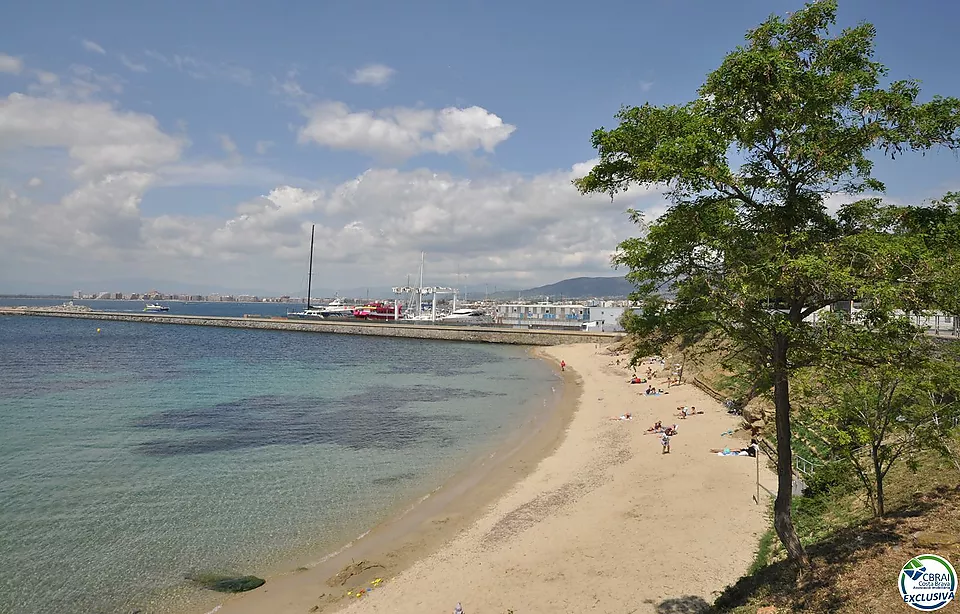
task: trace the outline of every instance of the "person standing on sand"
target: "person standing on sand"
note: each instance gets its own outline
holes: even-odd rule
[[[670,436],[665,432],[661,435],[662,453],[665,454],[670,453]]]
[[[464,614],[461,604],[458,602],[455,608],[454,613],[455,614]]]
[[[560,367],[561,365],[561,371],[565,371],[565,368],[566,364],[564,360],[561,360]]]

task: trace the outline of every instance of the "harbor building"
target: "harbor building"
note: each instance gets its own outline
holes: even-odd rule
[[[512,303],[498,304],[494,316],[496,324],[500,325],[526,328],[530,327],[541,328],[567,328],[580,329],[585,321],[589,321],[589,308],[582,304],[560,304],[545,302],[538,303]]]

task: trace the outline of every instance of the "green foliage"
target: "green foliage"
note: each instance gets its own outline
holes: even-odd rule
[[[803,493],[805,498],[816,498],[851,492],[851,488],[856,486],[857,479],[850,464],[845,462],[829,462],[818,467],[814,474],[805,480],[806,488]]]
[[[772,528],[764,532],[761,537],[758,544],[758,550],[753,561],[749,567],[746,575],[752,575],[758,572],[769,564],[773,548],[773,542],[775,537],[775,533]]]
[[[846,359],[827,362],[819,369],[813,383],[802,390],[804,411],[824,427],[822,431],[834,453],[847,461],[864,486],[876,515],[884,515],[884,479],[893,465],[901,460],[909,464],[918,452],[941,439],[940,418],[950,413],[960,386],[960,367],[947,354],[938,351],[934,342],[918,334],[901,320],[889,320],[882,328],[864,327],[835,330],[824,349],[828,352],[846,355]]]
[[[778,534],[793,559],[805,558],[790,524],[790,381],[798,368],[849,357],[851,352],[827,355],[827,339],[852,323],[836,316],[814,324],[805,318],[840,300],[864,300],[863,322],[878,329],[891,323],[895,309],[911,313],[928,309],[960,307],[953,280],[960,278],[960,215],[955,194],[927,207],[887,205],[880,198],[865,198],[842,206],[834,216],[825,203],[831,194],[855,195],[883,191],[883,183],[872,175],[874,155],[960,147],[960,99],[936,97],[921,103],[919,84],[912,80],[886,82],[886,69],[873,59],[874,27],[867,23],[832,34],[837,8],[836,0],[813,1],[786,19],[773,16],[746,35],[746,44],[731,52],[700,88],[697,99],[683,105],[630,107],[619,110],[617,128],[595,130],[591,142],[599,153],[599,164],[574,184],[584,193],[620,193],[635,185],[663,187],[671,203],[667,213],[650,223],[636,210],[630,216],[641,228],[640,236],[622,241],[612,261],[629,269],[627,278],[636,285],[642,312],[626,321],[626,330],[642,339],[638,353],[655,353],[677,338],[685,347],[709,338],[754,382],[754,391],[775,390],[780,486],[776,505]],[[675,301],[661,298],[664,288],[675,293]]]

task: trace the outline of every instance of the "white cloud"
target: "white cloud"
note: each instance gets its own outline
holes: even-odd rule
[[[654,87],[655,83],[651,81],[640,81],[639,84],[640,90],[645,93],[650,91]]]
[[[0,100],[0,151],[21,152],[36,150],[56,164],[64,158],[56,150],[66,151],[76,185],[65,190],[59,201],[34,202],[0,186],[0,215],[7,220],[0,227],[0,259],[21,264],[32,261],[47,270],[57,269],[67,260],[90,266],[109,262],[119,266],[141,248],[141,228],[144,222],[139,206],[144,193],[158,181],[158,169],[178,160],[186,142],[162,132],[153,116],[119,110],[109,103],[50,98],[14,94]],[[38,176],[27,182],[27,187],[38,187],[44,184]],[[81,66],[73,74],[91,76]],[[40,77],[50,85],[57,85],[54,79]]]
[[[265,155],[268,151],[275,144],[271,141],[261,140],[256,142],[255,150],[257,154],[261,155]]]
[[[188,55],[177,55],[167,56],[154,50],[144,50],[143,55],[167,67],[175,69],[197,80],[223,80],[246,86],[252,85],[254,81],[254,75],[249,69],[230,63],[219,63],[211,62]]]
[[[396,74],[396,70],[383,64],[374,63],[356,69],[350,78],[350,82],[356,84],[379,86],[387,84],[392,78]]]
[[[515,130],[515,126],[506,123],[498,116],[478,106],[463,108],[450,107],[438,110],[396,107],[375,111],[367,110],[352,112],[346,104],[339,102],[327,102],[315,105],[303,111],[309,122],[299,130],[298,140],[302,143],[311,142],[332,148],[359,151],[379,156],[408,157],[427,152],[445,154],[481,150],[491,153],[498,144],[506,140]]]
[[[58,75],[51,72],[37,70],[35,75],[39,84],[47,86],[50,86],[58,84],[60,80]]]
[[[120,54],[120,60],[123,65],[130,70],[134,72],[138,72],[143,73],[148,72],[146,65],[141,63],[137,63],[130,59],[124,54]]]
[[[187,217],[167,216],[144,223],[144,238],[167,256],[199,258],[206,262],[245,262],[248,276],[263,275],[260,285],[283,279],[297,281],[303,272],[289,267],[304,260],[311,223],[317,223],[317,248],[332,271],[325,274],[328,280],[339,274],[341,283],[356,285],[359,279],[376,284],[398,284],[415,269],[420,250],[427,251],[432,283],[452,283],[458,268],[465,278],[494,283],[514,281],[521,287],[577,274],[610,275],[609,257],[619,241],[637,231],[623,216],[627,206],[654,208],[662,199],[642,189],[612,203],[606,196],[582,197],[569,182],[593,162],[567,170],[527,177],[506,173],[478,181],[422,169],[410,172],[374,169],[325,191],[286,185],[237,206],[234,216],[219,223],[207,219],[202,225]]]
[[[102,74],[95,71],[91,67],[83,65],[72,65],[68,74],[61,76],[50,72],[39,70],[33,72],[37,82],[28,85],[28,91],[31,95],[39,97],[72,100],[91,100],[102,94],[118,94],[123,92],[123,81],[119,76],[112,74]]]
[[[73,171],[78,178],[120,170],[147,169],[179,159],[184,142],[161,131],[155,118],[144,114],[120,111],[106,102],[74,102],[13,94],[0,100],[0,149],[35,148],[63,148],[77,164]]]
[[[82,40],[82,46],[87,50],[102,55],[106,53],[105,49],[100,45],[93,41],[86,39]]]
[[[21,58],[0,53],[0,73],[19,74],[23,68],[23,63]]]
[[[233,163],[239,163],[242,159],[236,144],[230,136],[226,134],[220,134],[218,137],[221,148],[228,157]]]
[[[173,67],[174,66],[173,62],[164,55],[156,51],[152,50],[145,50],[144,53],[145,56],[154,60],[169,67]]]
[[[656,211],[663,199],[647,190],[633,191],[612,203],[606,196],[582,197],[569,182],[594,164],[589,161],[567,170],[528,176],[501,172],[478,180],[427,170],[370,170],[348,181],[321,189],[284,183],[258,197],[239,203],[226,219],[205,215],[144,215],[139,205],[145,191],[159,186],[208,179],[217,184],[239,168],[222,166],[199,171],[197,165],[166,166],[152,170],[124,169],[84,179],[57,203],[36,203],[0,185],[0,258],[22,263],[21,250],[30,250],[39,270],[54,270],[69,280],[70,270],[148,267],[160,278],[296,292],[302,280],[311,222],[317,225],[316,249],[326,263],[320,286],[394,285],[403,283],[408,273],[416,273],[421,249],[427,252],[428,283],[453,284],[459,268],[462,286],[487,283],[522,288],[571,276],[614,274],[609,267],[609,257],[619,241],[638,232],[623,215],[627,206]]]
[[[173,55],[173,64],[176,68],[193,78],[200,80],[215,79],[224,80],[247,86],[252,85],[253,81],[252,71],[242,67],[225,63],[212,63],[189,56]]]

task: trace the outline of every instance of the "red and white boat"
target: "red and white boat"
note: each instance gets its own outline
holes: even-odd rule
[[[394,321],[398,319],[398,314],[402,316],[402,307],[397,308],[392,304],[381,302],[372,302],[357,308],[353,312],[354,317],[360,319],[382,321]]]

